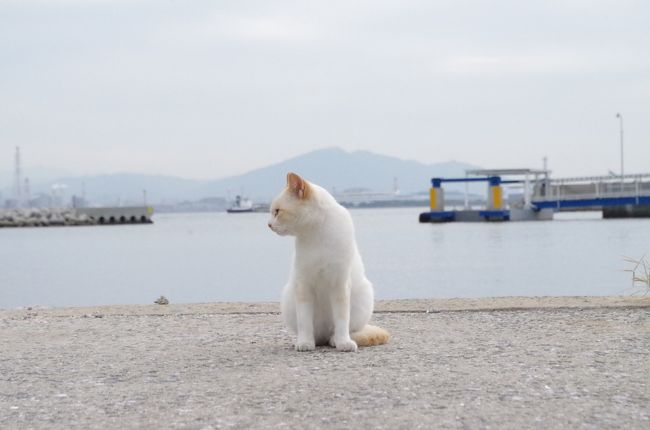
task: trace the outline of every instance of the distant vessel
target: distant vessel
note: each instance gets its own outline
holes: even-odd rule
[[[253,212],[254,210],[253,204],[251,200],[244,198],[237,194],[235,201],[232,206],[227,209],[227,213],[242,213]]]

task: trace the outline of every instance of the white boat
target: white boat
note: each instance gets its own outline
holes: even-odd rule
[[[251,200],[242,197],[237,194],[235,201],[232,206],[227,209],[227,213],[240,213],[253,212],[254,210],[253,204]]]

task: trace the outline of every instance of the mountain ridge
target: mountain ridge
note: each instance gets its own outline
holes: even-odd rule
[[[456,161],[428,164],[367,151],[347,151],[338,147],[328,147],[301,154],[294,157],[240,174],[216,179],[187,179],[169,175],[132,173],[128,172],[107,174],[62,177],[32,186],[33,193],[48,192],[53,183],[66,184],[69,196],[85,193],[89,201],[104,204],[142,202],[146,191],[147,201],[154,204],[178,202],[184,200],[196,200],[208,197],[221,197],[232,198],[237,194],[243,194],[257,201],[269,201],[284,185],[286,172],[293,171],[331,191],[341,191],[351,188],[364,188],[380,192],[393,192],[395,177],[402,195],[428,191],[430,177],[464,176],[464,171],[477,167],[469,164]],[[10,197],[11,188],[6,187],[3,194]]]

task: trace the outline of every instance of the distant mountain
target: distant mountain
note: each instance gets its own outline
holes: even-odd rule
[[[147,203],[172,203],[184,200],[196,200],[206,197],[233,197],[237,194],[243,194],[258,202],[269,201],[284,185],[286,172],[293,171],[329,190],[341,191],[351,188],[364,188],[380,192],[392,192],[395,179],[402,195],[428,191],[430,178],[434,176],[450,177],[463,176],[466,169],[477,168],[471,165],[454,161],[441,163],[428,164],[362,151],[350,152],[337,148],[327,148],[307,153],[284,161],[243,174],[215,180],[191,180],[168,176],[121,173],[106,175],[65,177],[32,186],[33,193],[48,191],[54,183],[65,185],[68,196],[85,194],[91,201],[106,204],[117,204],[140,203],[144,200],[143,190],[146,190]],[[5,198],[9,197],[10,189],[5,189]],[[460,187],[448,187],[455,190]]]
[[[339,148],[326,148],[295,157],[282,162],[239,175],[208,182],[203,189],[206,195],[225,195],[228,191],[237,193],[242,192],[255,199],[267,200],[276,194],[284,185],[286,173],[292,171],[297,173],[329,190],[342,191],[349,188],[366,188],[371,190],[388,192],[393,190],[395,179],[402,194],[408,194],[428,191],[431,176],[464,176],[466,169],[477,168],[471,165],[454,161],[434,164],[428,164],[387,156],[365,151],[348,152]]]

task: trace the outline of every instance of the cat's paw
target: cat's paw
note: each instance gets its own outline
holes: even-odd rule
[[[351,339],[349,339],[345,340],[333,341],[334,345],[338,351],[347,352],[357,352],[358,348],[356,342]],[[332,341],[329,342],[332,343]]]
[[[296,351],[304,352],[305,351],[311,351],[315,350],[315,345],[314,341],[298,341],[295,346]]]
[[[329,346],[333,348],[336,348],[336,344],[333,336],[331,337],[330,338],[328,342]]]

